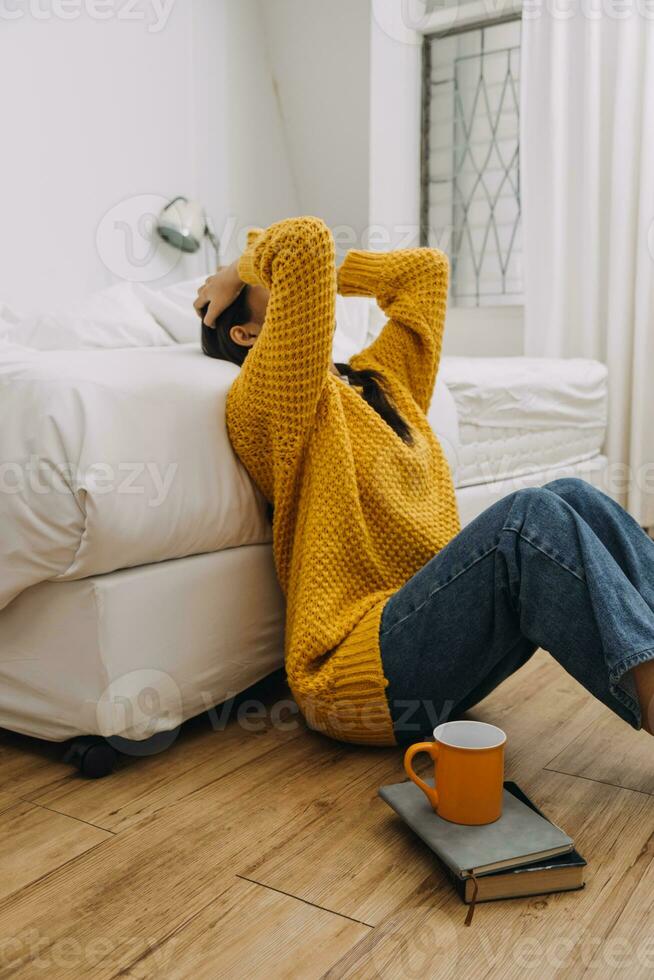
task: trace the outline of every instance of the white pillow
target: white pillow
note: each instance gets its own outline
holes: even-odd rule
[[[138,296],[150,315],[156,320],[175,342],[183,344],[200,342],[200,320],[193,307],[198,288],[205,282],[207,276],[203,276],[181,282],[158,290],[139,284],[135,285]]]
[[[350,357],[362,350],[366,345],[369,329],[371,300],[364,297],[345,297],[338,295],[336,305],[336,323],[333,342],[333,360],[340,363],[348,361]]]
[[[0,310],[0,339],[7,343],[40,350],[142,347],[171,345],[174,341],[148,311],[130,283],[120,283],[92,295],[67,309],[21,315],[3,306]]]
[[[455,485],[457,481],[457,473],[459,461],[460,442],[459,418],[455,401],[449,389],[441,379],[437,378],[430,406],[427,415],[431,427],[437,436],[449,463]]]

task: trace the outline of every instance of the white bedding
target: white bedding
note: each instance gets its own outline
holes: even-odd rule
[[[41,350],[86,349],[98,349],[169,345],[175,343],[176,339],[149,310],[137,287],[129,283],[121,283],[90,295],[68,309],[56,309],[49,311],[19,312],[0,303],[0,344],[26,347]]]
[[[454,398],[458,410],[460,441],[457,462],[457,486],[464,487],[487,484],[552,468],[572,465],[598,456],[604,442],[607,418],[607,368],[598,362],[580,359],[562,360],[515,358],[475,358],[449,357],[442,360],[441,376]]]
[[[230,447],[224,420],[226,394],[238,368],[203,357],[198,346],[177,346],[120,350],[35,351],[10,348],[0,352],[0,569],[0,609],[26,588],[44,580],[78,579],[125,567],[270,540],[264,502]]]

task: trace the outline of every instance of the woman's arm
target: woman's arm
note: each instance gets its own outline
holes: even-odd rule
[[[239,277],[247,284],[265,286],[270,293],[264,326],[230,391],[228,409],[230,437],[247,466],[248,449],[260,459],[268,455],[276,464],[296,455],[314,418],[317,404],[329,372],[335,316],[336,279],[334,242],[330,231],[321,220],[313,217],[301,217],[280,222],[263,231],[251,232],[248,247],[238,265]]]
[[[375,297],[389,319],[380,334],[368,348],[351,358],[354,368],[375,367],[384,374],[391,373],[410,390],[417,403],[426,412],[431,400],[440,358],[446,311],[449,266],[447,257],[438,250],[422,248],[388,253],[373,253],[354,250],[349,252],[338,273],[338,290],[343,295],[362,295]]]

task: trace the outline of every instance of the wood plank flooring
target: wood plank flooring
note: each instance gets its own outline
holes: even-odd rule
[[[654,741],[620,722],[572,681],[546,654],[540,654],[468,715],[500,724],[508,733],[507,778],[515,778],[550,817],[571,833],[589,863],[585,891],[480,905],[470,928],[464,926],[465,910],[429,854],[377,797],[377,786],[403,778],[400,751],[341,746],[307,730],[292,712],[277,718],[272,706],[289,697],[280,677],[267,680],[248,694],[266,706],[263,719],[243,727],[235,717],[220,731],[206,715],[187,724],[171,749],[156,756],[123,760],[118,773],[106,780],[86,782],[61,762],[61,748],[0,732],[0,977],[97,978],[303,978],[477,978],[651,976],[654,971]]]

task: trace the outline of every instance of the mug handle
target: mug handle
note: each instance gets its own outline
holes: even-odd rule
[[[410,746],[406,752],[404,758],[404,769],[409,778],[423,791],[430,801],[434,810],[437,811],[439,799],[438,793],[436,789],[431,787],[422,779],[415,772],[412,765],[412,761],[415,755],[422,752],[428,753],[436,764],[438,756],[438,745],[433,742],[421,742]]]

